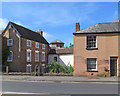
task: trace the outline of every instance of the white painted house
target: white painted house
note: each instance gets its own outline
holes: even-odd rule
[[[70,64],[73,66],[74,66],[74,61],[73,48],[64,48],[63,45],[64,43],[60,41],[56,40],[52,42],[54,42],[54,45],[58,45],[58,42],[60,46],[63,46],[61,47],[53,47],[55,48],[51,47],[50,51],[48,55],[48,63],[52,63],[50,62],[55,61],[65,67],[66,66]],[[53,46],[51,42],[50,44],[52,47]]]

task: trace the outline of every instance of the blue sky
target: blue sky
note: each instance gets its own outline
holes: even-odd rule
[[[69,43],[73,43],[73,34],[71,33],[75,32],[75,23],[78,22],[80,23],[80,29],[83,29],[93,25],[97,23],[108,22],[116,22],[118,17],[118,3],[116,2],[110,2],[112,3],[105,2],[101,3],[97,2],[75,2],[77,3],[71,2],[60,2],[56,3],[52,2],[51,3],[49,2],[43,3],[45,2],[22,2],[24,3],[16,2],[17,3],[11,2],[6,2],[2,3],[2,18],[0,18],[0,25],[1,25],[0,29],[4,29],[6,25],[9,21],[12,21],[19,24],[24,26],[32,30],[37,31],[38,29],[42,29],[45,33],[44,35],[45,37],[48,41],[49,42],[56,40],[56,39],[65,42],[65,45],[69,45]]]

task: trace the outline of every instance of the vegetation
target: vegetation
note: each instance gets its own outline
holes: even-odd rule
[[[73,73],[73,71],[74,71],[72,66],[69,64],[67,65],[69,66],[64,67],[57,63],[58,62],[52,61],[51,63],[46,65],[46,72],[49,73],[49,72],[52,73],[52,72],[55,73]]]
[[[5,64],[6,61],[9,55],[10,51],[9,52],[9,47],[8,47],[2,50],[2,63],[3,71],[5,71],[5,67],[7,64],[8,63]]]
[[[73,44],[71,42],[69,46],[66,46],[66,48],[73,48]]]

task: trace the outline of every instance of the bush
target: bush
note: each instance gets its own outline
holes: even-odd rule
[[[46,72],[49,73],[47,72],[52,72],[57,73],[64,72],[64,70],[63,66],[62,66],[56,62],[54,61],[50,62],[52,63],[46,65]]]
[[[69,62],[68,66],[64,67],[56,62],[54,61],[50,62],[52,63],[46,65],[46,72],[49,73],[53,73],[51,72],[58,73],[71,73],[72,74],[74,70],[74,69]]]

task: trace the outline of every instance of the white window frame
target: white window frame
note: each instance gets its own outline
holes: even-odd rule
[[[42,44],[42,49],[45,49],[45,44]]]
[[[39,43],[37,42],[35,42],[35,48],[39,48]]]
[[[31,50],[29,49],[27,49],[27,53],[26,54],[27,58],[27,62],[31,62]],[[30,60],[28,60],[28,52],[30,52]]]
[[[42,73],[45,73],[45,64],[42,64]]]
[[[31,47],[31,40],[27,40],[27,46],[30,47]],[[30,42],[30,46],[29,43],[28,42]]]
[[[94,48],[97,48],[97,36],[87,36],[87,43],[86,43],[87,49],[94,49]],[[93,39],[95,37],[95,41],[94,40],[93,41],[92,40],[90,40],[90,38]],[[95,43],[95,47],[94,47],[94,43]],[[90,44],[91,43],[91,44]],[[91,46],[90,46],[91,45]]]
[[[38,62],[39,62],[39,51],[37,50],[35,50],[35,61]],[[38,59],[36,59],[36,52],[38,55]]]
[[[32,67],[31,69],[32,65],[31,64],[27,64],[27,69],[25,70],[29,73],[31,73],[32,71]],[[28,67],[30,67],[30,72],[29,72]]]
[[[11,59],[9,59],[9,55],[7,61],[10,62],[14,61],[13,60],[13,51],[10,51],[11,55]]]
[[[13,39],[9,39],[7,41],[7,46],[12,46],[13,44]],[[11,44],[9,41],[11,40]]]
[[[86,63],[87,61],[87,67],[88,65],[88,59],[96,59],[96,69],[88,69],[88,66],[87,69],[88,73],[90,71],[97,71],[97,58],[87,58]]]
[[[42,55],[42,62],[46,61],[45,60],[45,52],[43,50]],[[43,56],[44,54],[44,58]]]

